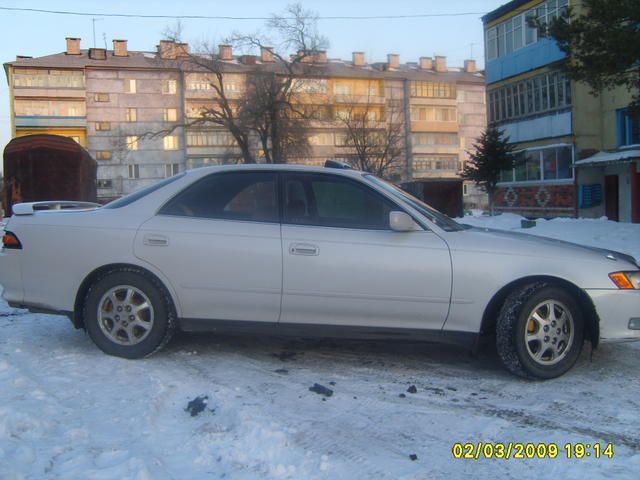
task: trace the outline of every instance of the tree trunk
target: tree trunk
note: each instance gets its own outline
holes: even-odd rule
[[[254,158],[250,151],[248,144],[244,142],[238,142],[239,145],[242,153],[244,163],[247,164],[251,164],[256,163]]]
[[[490,214],[490,216],[494,216],[494,192],[492,191],[487,191],[489,204]]]

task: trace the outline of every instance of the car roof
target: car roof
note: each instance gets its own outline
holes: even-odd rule
[[[192,175],[203,176],[210,173],[229,171],[264,171],[266,170],[280,172],[327,173],[353,177],[360,177],[364,172],[358,170],[305,165],[293,164],[230,164],[232,165],[210,166],[201,167],[189,170],[185,174]]]

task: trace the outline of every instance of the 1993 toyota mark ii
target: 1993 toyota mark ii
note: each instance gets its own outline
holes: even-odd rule
[[[50,202],[16,205],[6,228],[0,260],[0,279],[6,300],[13,306],[69,315],[76,328],[85,328],[98,347],[109,354],[133,359],[150,355],[167,344],[175,330],[248,330],[263,333],[443,341],[472,347],[481,335],[495,334],[497,350],[507,370],[522,376],[545,379],[562,375],[574,365],[585,342],[640,340],[640,269],[633,257],[522,234],[466,228],[394,186],[370,174],[348,169],[294,166],[236,165],[203,168],[185,172],[101,207],[70,202]]]

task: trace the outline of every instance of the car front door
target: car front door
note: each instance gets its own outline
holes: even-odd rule
[[[282,187],[283,207],[282,241],[283,245],[283,295],[281,323],[432,329],[441,330],[448,312],[451,290],[451,264],[448,248],[444,241],[431,231],[394,232],[389,227],[389,211],[401,209],[363,182],[332,174],[283,173]]]
[[[142,225],[136,237],[134,250],[137,256],[158,268],[171,282],[178,295],[182,317],[192,319],[243,320],[277,323],[280,313],[282,270],[282,254],[277,193],[277,175],[272,172],[220,172],[200,179],[177,195],[161,208],[158,214]]]

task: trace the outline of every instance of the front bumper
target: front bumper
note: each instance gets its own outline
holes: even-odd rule
[[[600,320],[599,325],[600,333],[599,337],[601,342],[611,342],[640,341],[640,330],[630,329],[628,324],[632,318],[640,318],[640,290],[635,290],[586,289],[586,292],[592,300]]]

